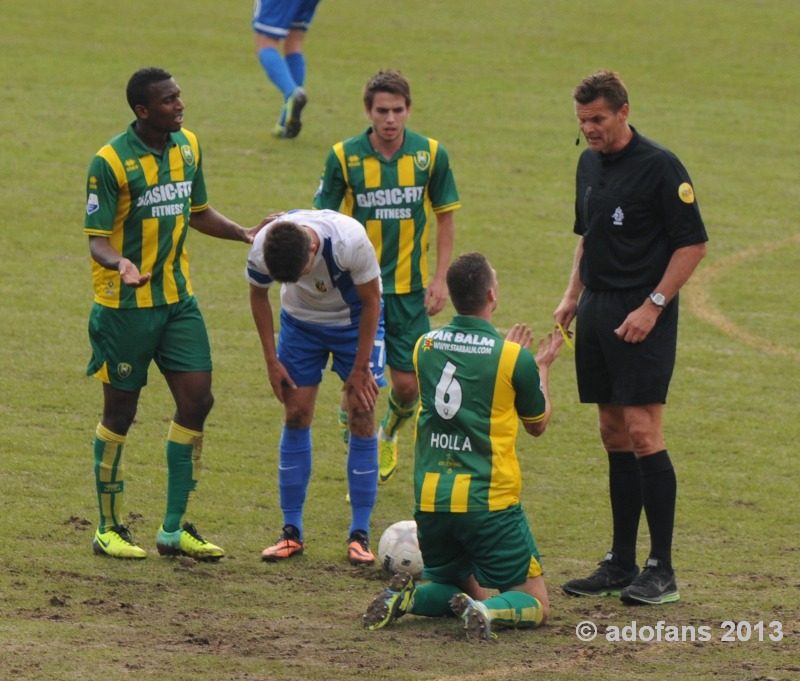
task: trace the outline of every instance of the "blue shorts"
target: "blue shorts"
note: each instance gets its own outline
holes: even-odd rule
[[[254,6],[252,27],[257,32],[279,40],[286,38],[290,30],[298,30],[307,31],[309,27],[319,1],[320,0],[255,0]]]
[[[300,321],[281,310],[280,327],[277,350],[278,357],[298,387],[315,386],[321,382],[329,355],[333,356],[332,370],[344,381],[348,378],[354,364],[358,342],[359,329],[357,323],[346,326],[323,326]],[[385,355],[383,319],[381,315],[371,357],[370,368],[379,388],[387,385],[384,375],[385,365]]]

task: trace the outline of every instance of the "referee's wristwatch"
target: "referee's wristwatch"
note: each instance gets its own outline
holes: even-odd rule
[[[649,298],[653,304],[662,309],[666,307],[666,298],[662,293],[658,292],[652,292],[649,296]]]

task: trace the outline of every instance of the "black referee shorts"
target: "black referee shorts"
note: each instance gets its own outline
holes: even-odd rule
[[[678,314],[677,295],[661,313],[654,328],[643,342],[634,344],[620,340],[614,333],[631,311],[639,307],[651,292],[649,288],[607,291],[584,290],[579,303],[577,314],[575,351],[577,380],[580,400],[584,403],[605,403],[626,406],[665,403],[676,357]]]

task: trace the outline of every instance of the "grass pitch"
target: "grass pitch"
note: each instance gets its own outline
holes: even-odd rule
[[[695,3],[502,0],[498,3],[411,0],[395,4],[323,0],[307,42],[309,101],[300,138],[289,141],[269,137],[280,103],[253,54],[249,4],[240,2],[130,3],[37,0],[7,9],[0,25],[4,103],[0,110],[0,196],[3,200],[0,357],[0,678],[16,679],[197,678],[318,681],[362,676],[395,681],[557,679],[790,679],[799,677],[800,580],[796,498],[799,480],[797,397],[800,350],[796,147],[789,137],[800,103],[796,80],[800,6],[777,0]],[[360,88],[379,67],[400,68],[411,78],[414,102],[410,127],[440,139],[451,156],[464,207],[457,215],[457,250],[485,251],[501,275],[500,328],[525,320],[542,334],[564,289],[576,241],[571,232],[576,123],[569,93],[581,78],[600,66],[620,70],[630,90],[633,125],[677,153],[691,173],[711,238],[708,256],[683,296],[678,365],[666,414],[666,436],[680,484],[675,556],[682,602],[664,607],[628,608],[613,599],[568,599],[558,588],[564,580],[590,571],[609,541],[605,455],[598,441],[594,407],[578,404],[570,352],[565,348],[551,375],[555,416],[544,439],[520,438],[525,504],[541,549],[552,599],[552,620],[538,631],[501,631],[499,646],[468,646],[454,621],[408,617],[386,631],[364,632],[359,617],[384,580],[379,568],[359,570],[346,564],[345,462],[334,417],[339,388],[331,377],[323,383],[314,430],[314,472],[306,513],[307,554],[287,565],[262,565],[258,555],[281,529],[275,469],[282,411],[270,392],[247,302],[243,245],[190,236],[192,276],[212,337],[216,405],[208,422],[203,477],[190,513],[202,532],[229,551],[215,566],[158,558],[153,550],[166,487],[163,443],[171,411],[169,391],[154,371],[126,448],[127,506],[132,531],[153,556],[135,564],[93,557],[90,540],[96,520],[90,443],[101,405],[100,385],[82,375],[89,355],[86,326],[91,299],[88,247],[82,232],[86,167],[97,148],[131,121],[123,91],[129,74],[148,63],[172,70],[184,91],[187,126],[202,139],[211,204],[246,225],[275,210],[309,206],[330,144],[365,129]],[[406,430],[398,479],[380,490],[372,534],[412,514],[410,441]],[[603,633],[632,625],[710,628],[710,641],[608,641]],[[589,619],[601,633],[592,643],[578,640],[575,627]],[[742,623],[726,643],[724,621]],[[783,639],[771,640],[771,622],[781,622]]]

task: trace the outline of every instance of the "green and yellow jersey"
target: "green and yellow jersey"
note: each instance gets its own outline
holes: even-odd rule
[[[518,503],[521,489],[521,474],[515,448],[519,420],[534,423],[545,418],[545,400],[535,359],[530,351],[513,342],[505,341],[487,321],[471,316],[455,316],[449,325],[422,335],[414,349],[414,364],[420,388],[420,401],[415,437],[415,488],[416,510],[424,512],[462,512],[503,510]]]
[[[201,151],[196,136],[186,129],[171,134],[170,143],[161,155],[145,145],[130,125],[126,132],[113,138],[99,150],[90,165],[87,186],[87,205],[83,234],[108,238],[111,246],[137,266],[142,273],[152,273],[151,279],[141,288],[122,287],[119,272],[106,269],[92,260],[94,299],[100,305],[115,308],[143,308],[175,303],[192,295],[187,251],[185,245],[190,213],[205,210],[208,204],[201,163]]]
[[[353,217],[364,225],[375,250],[381,267],[384,294],[403,294],[422,290],[427,287],[429,274],[427,261],[431,213],[445,213],[461,207],[447,152],[437,141],[406,129],[403,146],[389,161],[374,150],[369,140],[370,128],[365,133],[334,145],[327,158],[313,204],[315,208],[332,209]]]

